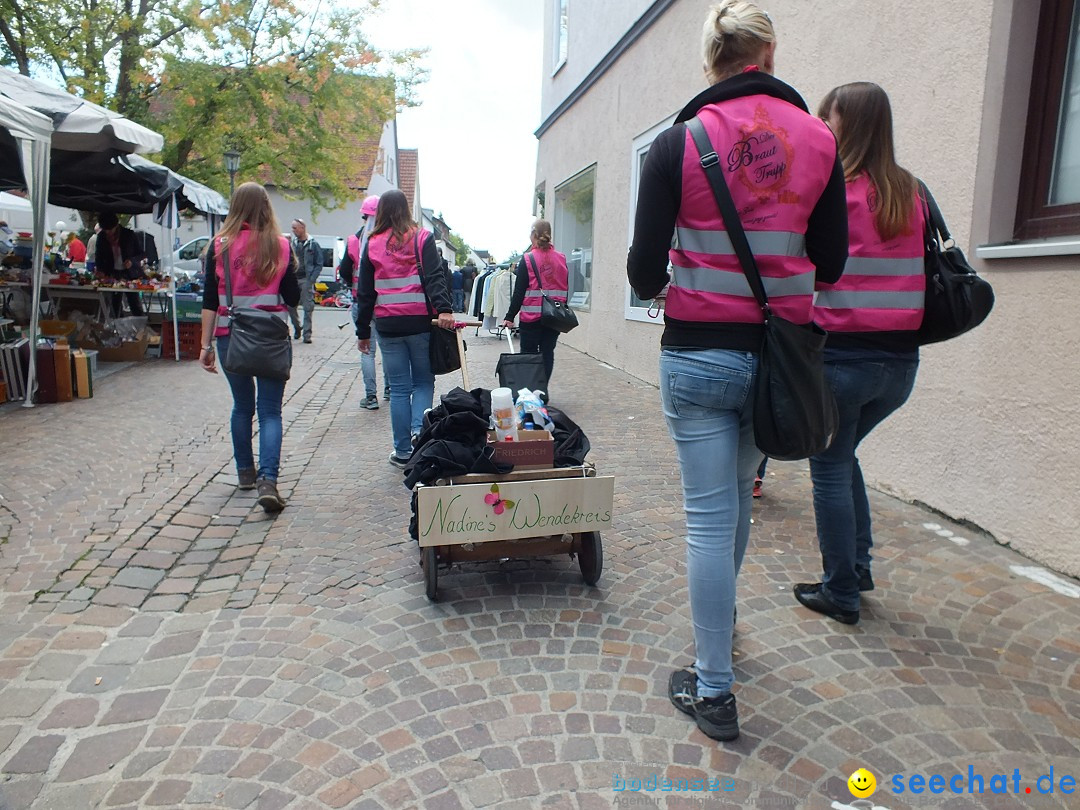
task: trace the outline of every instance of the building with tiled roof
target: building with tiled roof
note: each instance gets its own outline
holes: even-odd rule
[[[406,196],[414,220],[418,222],[422,221],[423,211],[420,200],[418,158],[418,149],[398,149],[398,187]]]

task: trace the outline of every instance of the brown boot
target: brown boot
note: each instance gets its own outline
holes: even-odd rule
[[[257,482],[258,504],[268,513],[276,513],[281,511],[286,505],[285,501],[278,492],[276,482],[265,479],[261,479]]]
[[[257,478],[257,472],[255,468],[238,469],[238,489],[243,490],[252,490],[256,488]]]

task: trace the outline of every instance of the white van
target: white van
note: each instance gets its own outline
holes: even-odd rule
[[[323,252],[323,269],[319,276],[319,281],[329,284],[337,283],[336,269],[345,254],[346,242],[342,237],[311,234]],[[202,272],[205,258],[204,253],[211,236],[205,235],[194,239],[181,246],[173,255],[173,263],[177,271],[193,276]],[[282,235],[291,238],[291,233]]]

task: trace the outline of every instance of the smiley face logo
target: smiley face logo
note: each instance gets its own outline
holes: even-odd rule
[[[876,780],[873,774],[865,768],[861,768],[850,775],[848,782],[848,786],[852,795],[858,798],[866,798],[872,795],[876,789]]]

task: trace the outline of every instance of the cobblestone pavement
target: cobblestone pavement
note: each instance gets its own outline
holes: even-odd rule
[[[1061,776],[1080,776],[1080,589],[1063,579],[1042,584],[1013,569],[1037,568],[1005,547],[917,507],[875,494],[877,592],[868,595],[859,626],[841,626],[797,606],[789,587],[819,571],[806,465],[772,464],[740,583],[736,644],[742,735],[734,744],[714,744],[665,698],[668,673],[692,661],[677,468],[654,388],[564,346],[558,349],[553,400],[588,431],[599,471],[617,475],[614,528],[603,536],[606,567],[598,588],[587,588],[570,558],[478,564],[441,575],[439,603],[425,599],[417,547],[407,537],[408,493],[389,464],[389,409],[361,411],[357,356],[339,312],[320,312],[314,345],[300,346],[287,395],[282,487],[290,506],[272,520],[255,507],[253,494],[235,491],[227,424],[227,386],[190,363],[148,362],[103,380],[91,401],[0,413],[0,808],[391,808],[824,807],[852,800],[845,779],[863,765],[880,780],[872,802],[884,807],[1076,807],[1077,800],[1061,791]],[[961,774],[967,791],[969,766],[978,775],[1008,774],[1007,795],[893,794],[891,775]],[[613,788],[652,778],[720,780],[718,792],[628,792]],[[468,337],[473,385],[493,386],[498,340]],[[1037,777],[1054,771],[1055,794],[1039,796]]]

